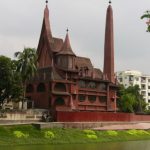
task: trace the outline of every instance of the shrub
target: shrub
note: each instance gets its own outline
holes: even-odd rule
[[[108,133],[107,134],[111,136],[117,136],[118,135],[117,131],[110,130],[106,132]]]
[[[98,138],[97,135],[91,134],[87,134],[87,137],[90,139],[97,139]]]
[[[133,135],[149,135],[149,132],[148,132],[144,130],[130,130],[126,131],[128,134]]]
[[[133,135],[137,135],[137,130],[130,130],[126,131],[128,134]]]
[[[95,131],[91,130],[83,130],[83,132],[87,134],[94,135],[96,134]]]
[[[24,134],[23,132],[19,131],[14,131],[13,133],[15,137],[20,138],[25,138],[29,137],[29,134]]]
[[[84,130],[82,131],[86,134],[87,138],[92,139],[97,139],[98,138],[95,132],[96,131],[90,130]]]
[[[49,139],[53,139],[55,136],[53,132],[51,131],[45,131],[44,136],[45,138]]]

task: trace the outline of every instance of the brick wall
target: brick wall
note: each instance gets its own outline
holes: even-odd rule
[[[103,122],[112,121],[122,121],[126,122],[135,121],[150,121],[150,115],[138,115],[127,113],[122,113],[106,112],[68,112],[58,111],[56,117],[57,121],[60,122],[94,122],[105,121]]]

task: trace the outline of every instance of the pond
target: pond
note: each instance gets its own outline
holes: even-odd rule
[[[11,146],[11,148],[6,146],[2,147],[0,147],[0,150],[31,150],[62,150],[143,150],[150,150],[150,141],[131,141],[129,142],[121,142],[107,143],[85,144],[71,144],[55,145],[41,145],[25,146]]]

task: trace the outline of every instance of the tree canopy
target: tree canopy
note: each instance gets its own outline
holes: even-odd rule
[[[146,25],[147,23],[147,32],[150,32],[150,11],[146,11],[141,17],[141,19],[147,19]]]
[[[20,76],[16,71],[16,62],[7,57],[3,56],[0,56],[0,101],[1,105],[3,104],[4,100],[11,100],[9,99],[17,100],[22,94],[21,81]]]
[[[118,106],[120,110],[120,111],[134,113],[132,112],[137,112],[141,113],[141,112],[145,111],[147,105],[144,100],[142,95],[140,93],[140,89],[138,85],[127,87],[129,88],[126,88],[122,85],[121,84],[119,90],[118,95],[119,97]]]
[[[36,50],[33,48],[24,48],[23,52],[17,52],[16,51],[15,56],[17,59],[17,70],[21,75],[22,81],[24,85],[25,83],[25,82],[31,78],[35,74],[37,69],[36,66],[37,59]]]

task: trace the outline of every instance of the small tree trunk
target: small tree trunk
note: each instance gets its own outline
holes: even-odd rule
[[[24,104],[24,102],[26,94],[26,82],[24,82],[22,86],[23,86],[23,93],[22,106],[22,111],[24,107],[23,108]]]

